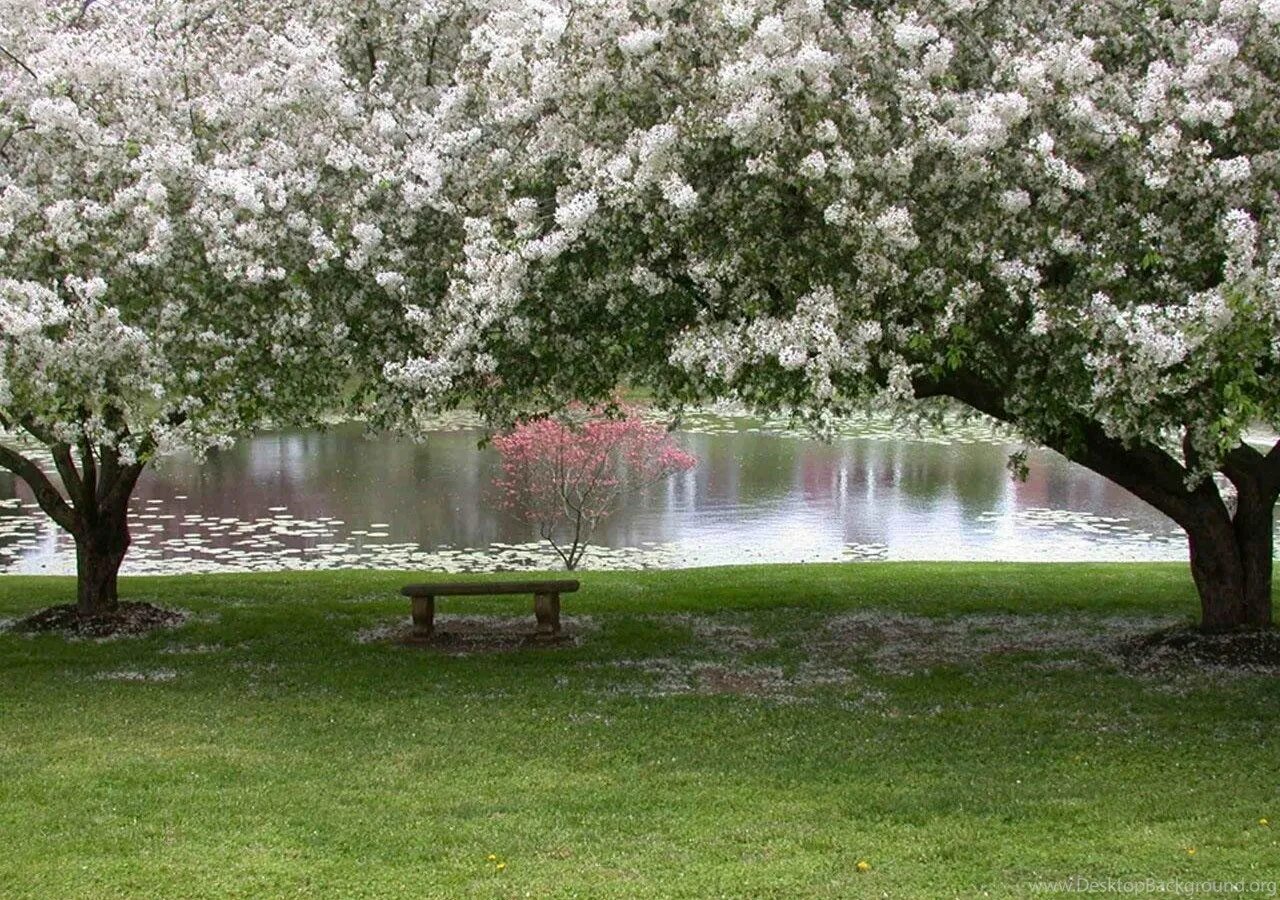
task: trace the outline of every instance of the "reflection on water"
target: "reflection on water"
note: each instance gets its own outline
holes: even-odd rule
[[[701,418],[679,437],[700,459],[698,468],[645,492],[601,527],[588,567],[704,565],[741,562],[888,559],[1084,560],[1185,558],[1185,539],[1170,521],[1121,489],[1045,450],[1030,453],[1028,480],[1015,482],[1004,466],[1012,446],[990,431],[963,430],[956,442],[869,427],[856,436],[847,432],[829,444],[770,430],[769,423]],[[281,432],[254,436],[200,464],[171,459],[143,477],[133,502],[133,545],[125,570],[134,573],[355,566],[461,571],[553,567],[555,562],[529,529],[496,511],[489,500],[498,457],[476,445],[483,432],[465,427],[432,433],[423,444],[367,437],[354,424],[319,432]],[[74,551],[69,539],[40,515],[26,489],[0,474],[0,571],[73,572]]]

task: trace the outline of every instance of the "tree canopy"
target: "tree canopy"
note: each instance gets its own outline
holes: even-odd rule
[[[497,406],[539,384],[553,397],[607,391],[620,377],[642,380],[676,401],[726,395],[823,417],[879,400],[950,396],[1004,421],[1137,493],[1188,529],[1208,627],[1270,623],[1271,516],[1280,482],[1280,447],[1249,442],[1250,427],[1280,427],[1280,262],[1277,226],[1280,5],[1273,2],[1032,4],[1014,0],[865,4],[635,0],[559,8],[517,21],[497,16],[507,30],[501,51],[464,62],[461,75],[484,128],[521,133],[491,210],[468,228],[490,261],[463,276],[488,313],[469,373]]]
[[[1280,446],[1249,441],[1252,426],[1280,427],[1280,233],[1276,212],[1280,145],[1280,3],[1276,1],[1035,3],[1017,0],[845,3],[810,0],[645,0],[228,4],[150,0],[53,4],[14,0],[0,7],[0,418],[51,448],[63,493],[27,458],[6,447],[0,463],[30,481],[46,510],[90,551],[103,510],[114,533],[138,468],[158,451],[209,448],[269,422],[304,421],[349,403],[377,424],[413,427],[419,413],[471,397],[490,415],[606,397],[621,380],[647,384],[673,404],[727,395],[821,419],[873,403],[951,396],[1129,488],[1187,529],[1206,628],[1271,622],[1272,513],[1280,486]]]
[[[429,81],[433,67],[453,65],[444,50],[435,61],[420,46],[460,33],[445,14],[408,15],[409,4],[220,3],[174,0],[56,3],[13,0],[0,9],[0,427],[41,444],[56,468],[58,483],[20,443],[0,442],[0,464],[28,482],[41,506],[78,543],[81,608],[97,612],[114,604],[116,571],[128,545],[126,503],[143,466],[156,455],[178,451],[205,452],[265,424],[315,422],[350,398],[354,373],[394,345],[405,317],[394,294],[399,250],[385,245],[389,158],[397,157],[440,93]],[[419,241],[412,265],[431,268],[456,240],[442,227],[435,242]],[[413,84],[391,81],[390,49],[414,56]]]

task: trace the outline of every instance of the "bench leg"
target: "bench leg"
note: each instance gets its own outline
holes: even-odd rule
[[[412,611],[413,631],[414,637],[430,638],[434,633],[434,596],[428,596],[412,597]]]
[[[540,637],[551,637],[559,635],[561,630],[560,617],[560,601],[558,593],[540,593],[534,595],[534,611],[537,622],[536,634]]]

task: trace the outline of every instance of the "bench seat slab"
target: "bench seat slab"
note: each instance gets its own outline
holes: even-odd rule
[[[532,581],[498,582],[427,583],[407,585],[401,589],[401,594],[408,597],[423,596],[464,596],[518,594],[535,594],[543,592],[562,593],[572,593],[579,589],[581,583],[576,580],[530,580]]]

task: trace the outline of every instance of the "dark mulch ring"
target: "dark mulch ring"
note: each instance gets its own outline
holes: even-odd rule
[[[1211,668],[1280,672],[1280,630],[1245,630],[1209,635],[1187,626],[1180,626],[1125,640],[1120,647],[1120,655],[1126,667],[1137,672],[1151,672],[1170,669]]]
[[[570,626],[563,633],[553,637],[534,634],[532,623],[504,617],[474,616],[448,616],[437,619],[435,631],[430,637],[421,637],[414,634],[411,626],[405,625],[373,630],[365,635],[365,639],[390,638],[393,642],[408,646],[427,648],[458,655],[511,651],[526,648],[548,648],[577,645],[578,639]]]
[[[25,634],[58,633],[70,637],[93,638],[142,635],[160,629],[174,628],[184,623],[190,614],[184,611],[163,608],[145,602],[122,602],[108,615],[82,618],[75,605],[66,604],[49,607],[18,621],[12,625],[12,631]]]
[[[529,648],[560,647],[577,642],[567,635],[545,638],[532,635],[463,634],[448,631],[438,632],[426,639],[408,633],[398,641],[403,645],[436,649],[446,653],[461,654],[498,652]]]

